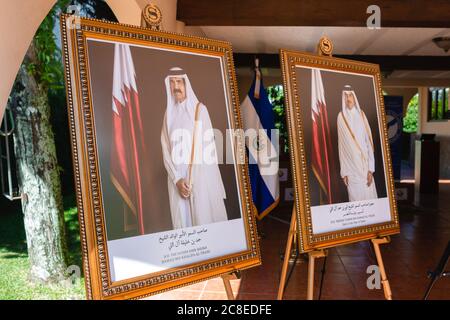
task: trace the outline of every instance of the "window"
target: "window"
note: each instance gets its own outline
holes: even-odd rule
[[[449,88],[437,87],[429,87],[428,106],[428,121],[443,120],[450,119],[449,104]]]

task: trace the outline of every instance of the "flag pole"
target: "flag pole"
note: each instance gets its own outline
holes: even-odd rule
[[[255,99],[259,99],[260,97],[261,77],[261,72],[259,68],[259,59],[255,56],[254,62],[255,66],[255,71],[256,75],[254,93],[254,97]]]

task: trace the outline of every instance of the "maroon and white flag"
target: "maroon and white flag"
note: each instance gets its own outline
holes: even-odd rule
[[[333,171],[331,167],[331,163],[333,160],[333,152],[331,142],[331,137],[328,122],[327,110],[322,79],[320,70],[316,69],[312,69],[311,109],[312,113],[312,167],[314,174],[320,185],[322,193],[321,194],[321,203],[333,204],[334,191],[334,184],[336,183],[333,179]]]
[[[112,104],[112,140],[110,169],[111,181],[121,195],[128,208],[134,213],[137,219],[139,233],[144,235],[143,205],[141,176],[141,167],[139,161],[139,156],[144,148],[141,116],[138,92],[136,82],[135,69],[129,45],[123,44],[115,44],[113,81]]]

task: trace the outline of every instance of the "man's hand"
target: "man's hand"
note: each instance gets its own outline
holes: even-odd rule
[[[181,180],[180,178],[176,184],[178,190],[181,197],[186,199],[190,196],[191,190],[186,180],[182,178]]]
[[[367,186],[370,186],[373,182],[373,173],[369,171],[368,170],[367,177]]]
[[[348,188],[348,176],[344,176],[343,179],[343,181],[346,187],[347,186]]]

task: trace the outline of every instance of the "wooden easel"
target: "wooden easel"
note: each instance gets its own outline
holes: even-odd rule
[[[293,207],[291,221],[288,236],[282,268],[280,282],[277,297],[278,300],[282,300],[285,288],[286,283],[286,279],[289,262],[289,256],[291,255],[292,245],[294,243],[294,239],[297,235],[297,222],[296,217],[295,206]],[[328,254],[326,250],[316,250],[308,253],[308,275],[307,298],[309,300],[313,300],[314,279],[314,275],[315,259],[317,258],[324,257]]]
[[[371,239],[372,244],[374,248],[378,265],[380,273],[381,278],[381,282],[383,286],[384,293],[386,300],[392,300],[392,294],[385,270],[382,258],[380,248],[380,244],[386,244],[390,242],[390,237],[386,236],[388,237],[383,237]]]
[[[277,299],[282,300],[286,284],[286,278],[289,261],[290,260],[285,258],[290,256],[292,248],[292,244],[297,234],[298,229],[295,208],[294,204],[285,252],[280,281]],[[372,245],[373,245],[379,269],[385,297],[388,300],[392,300],[392,295],[389,283],[386,274],[379,246],[382,244],[389,243],[390,241],[389,237],[371,238]],[[327,248],[322,248],[308,252],[309,261],[308,262],[308,272],[307,295],[307,300],[313,300],[314,294],[314,283],[315,261],[318,258],[324,258],[328,256]],[[317,54],[324,56],[332,56],[333,44],[327,37],[322,37],[319,42],[317,48]]]
[[[228,274],[225,274],[221,276],[224,285],[228,300],[235,300],[235,297],[232,288],[230,280],[239,279],[240,279],[240,273],[239,269]]]
[[[295,205],[294,208],[292,212],[292,214],[286,247],[284,256],[282,269],[281,276],[278,293],[277,297],[278,301],[282,299],[286,283],[286,279],[289,262],[289,258],[291,254],[292,248],[292,244],[294,241],[294,237],[296,237],[297,229],[297,225],[295,211]]]
[[[292,214],[291,220],[285,252],[285,258],[283,262],[277,298],[278,300],[282,300],[286,283],[286,278],[289,262],[289,257],[292,249],[292,245],[297,234],[297,222],[295,209],[295,205]],[[392,300],[392,294],[385,270],[379,245],[391,242],[389,237],[371,238],[372,245],[373,245],[379,269],[384,292],[386,300]],[[315,250],[308,252],[309,261],[308,262],[308,271],[307,294],[307,300],[313,300],[314,294],[314,284],[315,262],[316,259],[326,257],[328,253],[326,248],[323,249]]]

